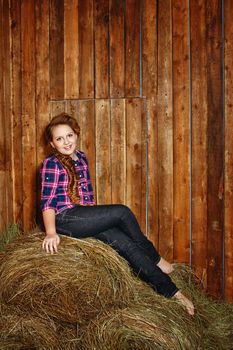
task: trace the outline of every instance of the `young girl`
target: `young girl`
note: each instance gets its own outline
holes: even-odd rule
[[[48,254],[57,252],[60,239],[58,234],[63,234],[77,238],[93,237],[111,245],[116,251],[128,261],[134,272],[151,285],[154,290],[166,297],[176,297],[185,307],[190,315],[194,314],[194,304],[180,292],[168,275],[173,269],[172,265],[162,258],[151,243],[142,232],[134,215],[129,208],[123,205],[95,205],[93,190],[89,175],[87,158],[84,153],[76,149],[77,141],[80,131],[79,125],[75,119],[67,114],[63,113],[54,117],[46,128],[45,133],[46,140],[52,147],[54,153],[44,160],[41,172],[42,178],[41,205],[46,236],[43,242],[43,248]]]

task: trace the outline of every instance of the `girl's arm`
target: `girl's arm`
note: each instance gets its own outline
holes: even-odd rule
[[[43,218],[46,234],[46,236],[42,244],[43,249],[48,253],[54,254],[53,253],[57,252],[57,249],[60,242],[60,238],[56,232],[55,219],[55,210],[53,209],[48,209],[43,211]]]

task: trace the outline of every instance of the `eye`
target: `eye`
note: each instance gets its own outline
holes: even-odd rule
[[[56,141],[60,142],[62,139],[63,138],[60,137],[56,138]]]
[[[73,133],[69,133],[68,136],[69,138],[73,137],[74,134]]]

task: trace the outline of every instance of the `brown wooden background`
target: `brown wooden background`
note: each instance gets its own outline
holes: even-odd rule
[[[64,110],[77,117],[81,126],[80,148],[87,152],[98,203],[126,203],[135,211],[144,231],[157,246],[162,254],[172,261],[191,263],[212,295],[233,301],[233,92],[233,27],[232,22],[233,4],[230,0],[41,0],[0,0],[0,114],[0,228],[14,221],[21,221],[26,231],[35,221],[38,200],[37,179],[38,168],[45,154],[41,139],[43,128],[51,116]]]

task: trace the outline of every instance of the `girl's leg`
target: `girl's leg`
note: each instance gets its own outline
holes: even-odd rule
[[[146,255],[144,250],[122,231],[118,227],[114,227],[96,235],[95,238],[96,238],[112,246],[120,255],[126,259],[135,273],[143,280],[151,285],[153,289],[163,296],[167,297],[171,297],[175,295],[178,291],[178,289],[169,276],[161,271],[161,269],[157,267],[147,254]]]
[[[133,240],[123,231],[118,228],[113,226],[112,221],[116,220],[114,215],[114,219],[110,220],[104,214],[109,211],[103,208],[105,213],[102,213],[100,219],[97,214],[99,210],[84,210],[80,211],[75,208],[58,215],[56,222],[57,228],[57,232],[79,238],[90,237],[94,237],[112,245],[114,249],[128,261],[134,271],[141,276],[141,278],[150,283],[157,292],[165,296],[170,297],[174,296],[176,298],[184,305],[190,315],[194,315],[194,308],[193,303],[180,292],[168,276],[157,267],[154,262],[154,251],[152,257],[145,253],[145,249],[141,248],[140,245]],[[103,206],[97,206],[93,207],[78,207],[78,209],[83,208],[97,208]],[[104,229],[104,227],[110,225],[110,228]],[[120,221],[118,217],[117,222]],[[91,215],[95,212],[94,216]],[[155,249],[155,255],[157,253]]]
[[[159,263],[161,258],[154,246],[145,236],[141,231],[140,227],[134,215],[130,209],[123,205],[98,205],[96,206],[78,206],[63,213],[59,214],[56,218],[57,231],[60,233],[68,234],[78,238],[81,237],[90,237],[114,227],[118,227],[122,231],[133,241],[145,251],[145,252],[155,264]]]

